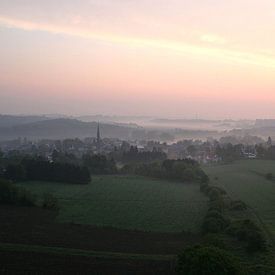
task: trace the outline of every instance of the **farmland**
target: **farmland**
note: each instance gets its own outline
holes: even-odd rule
[[[192,245],[200,241],[200,237],[194,234],[184,233],[157,233],[125,230],[109,228],[101,228],[92,226],[67,223],[60,223],[55,220],[57,212],[37,207],[24,207],[1,205],[0,210],[0,221],[1,225],[0,238],[0,274],[70,274],[74,273],[81,274],[156,274],[174,274],[173,264],[175,257],[184,247]]]
[[[264,224],[268,231],[275,236],[275,180],[267,180],[265,176],[267,173],[271,173],[275,174],[275,161],[261,160],[247,160],[245,161],[240,161],[232,163],[232,164],[204,167],[205,172],[209,175],[212,183],[213,184],[223,187],[233,199],[239,199],[245,202],[252,210],[256,215]]]
[[[71,223],[93,225],[104,227],[111,227],[125,229],[160,232],[177,232],[188,231],[196,233],[199,232],[201,223],[207,208],[207,199],[199,190],[199,185],[191,183],[187,184],[150,179],[132,176],[98,176],[93,178],[92,182],[87,185],[79,185],[56,183],[34,182],[24,182],[22,185],[40,198],[46,193],[51,193],[58,199],[60,206],[59,214],[57,220],[63,223]]]

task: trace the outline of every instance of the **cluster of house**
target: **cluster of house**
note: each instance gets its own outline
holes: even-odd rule
[[[78,138],[61,140],[46,140],[32,141],[25,138],[19,138],[15,140],[0,142],[0,149],[5,154],[16,154],[16,152],[35,155],[41,155],[49,159],[50,159],[54,150],[75,155],[76,157],[80,157],[84,154],[88,153],[99,154],[107,154],[117,150],[127,150],[132,146],[136,147],[140,151],[147,151],[158,150],[166,153],[168,158],[173,159],[191,158],[201,163],[213,163],[218,162],[222,159],[217,153],[217,146],[221,146],[219,142],[214,140],[209,141],[193,140],[184,140],[169,144],[156,141],[124,141],[119,139],[101,138],[99,125],[96,137],[90,137],[82,140]],[[249,151],[244,145],[241,150],[242,157],[249,159],[253,159],[257,158],[257,153],[255,147],[249,147]],[[272,145],[272,140],[269,138],[267,145]]]

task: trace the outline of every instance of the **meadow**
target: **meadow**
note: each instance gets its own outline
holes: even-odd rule
[[[207,199],[199,190],[199,185],[194,183],[189,183],[171,182],[163,180],[157,180],[133,176],[95,176],[90,184],[86,185],[40,182],[25,182],[20,184],[37,196],[39,200],[46,193],[51,193],[59,200],[60,210],[57,219],[59,222],[94,225],[102,227],[111,227],[125,229],[160,232],[179,232],[186,231],[195,233],[199,232],[202,221],[207,209]]]
[[[212,184],[214,184],[223,187],[233,199],[239,199],[245,202],[252,210],[261,222],[264,223],[266,229],[275,237],[275,180],[267,180],[265,177],[267,173],[273,173],[275,176],[275,161],[261,160],[245,160],[241,161],[238,161],[231,164],[210,166],[204,168],[205,172],[209,175]]]

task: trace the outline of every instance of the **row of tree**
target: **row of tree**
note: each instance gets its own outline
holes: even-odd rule
[[[14,164],[10,164],[5,168],[3,176],[7,179],[14,181],[36,180],[41,181],[61,182],[81,184],[86,184],[91,181],[91,177],[88,168],[81,166],[71,164],[67,163],[61,163],[51,162],[41,159],[23,159],[20,163]]]
[[[140,175],[145,176],[164,179],[177,180],[184,182],[194,182],[192,181],[204,182],[208,180],[207,176],[196,161],[190,159],[176,160],[171,160],[167,159],[160,162],[146,163],[131,165],[126,165],[122,168],[122,172],[128,173],[132,173]]]

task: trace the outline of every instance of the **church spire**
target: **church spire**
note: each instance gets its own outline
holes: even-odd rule
[[[100,152],[101,147],[100,149],[101,145],[100,147],[101,143],[100,130],[99,123],[98,121],[97,130],[97,153],[101,153]]]

